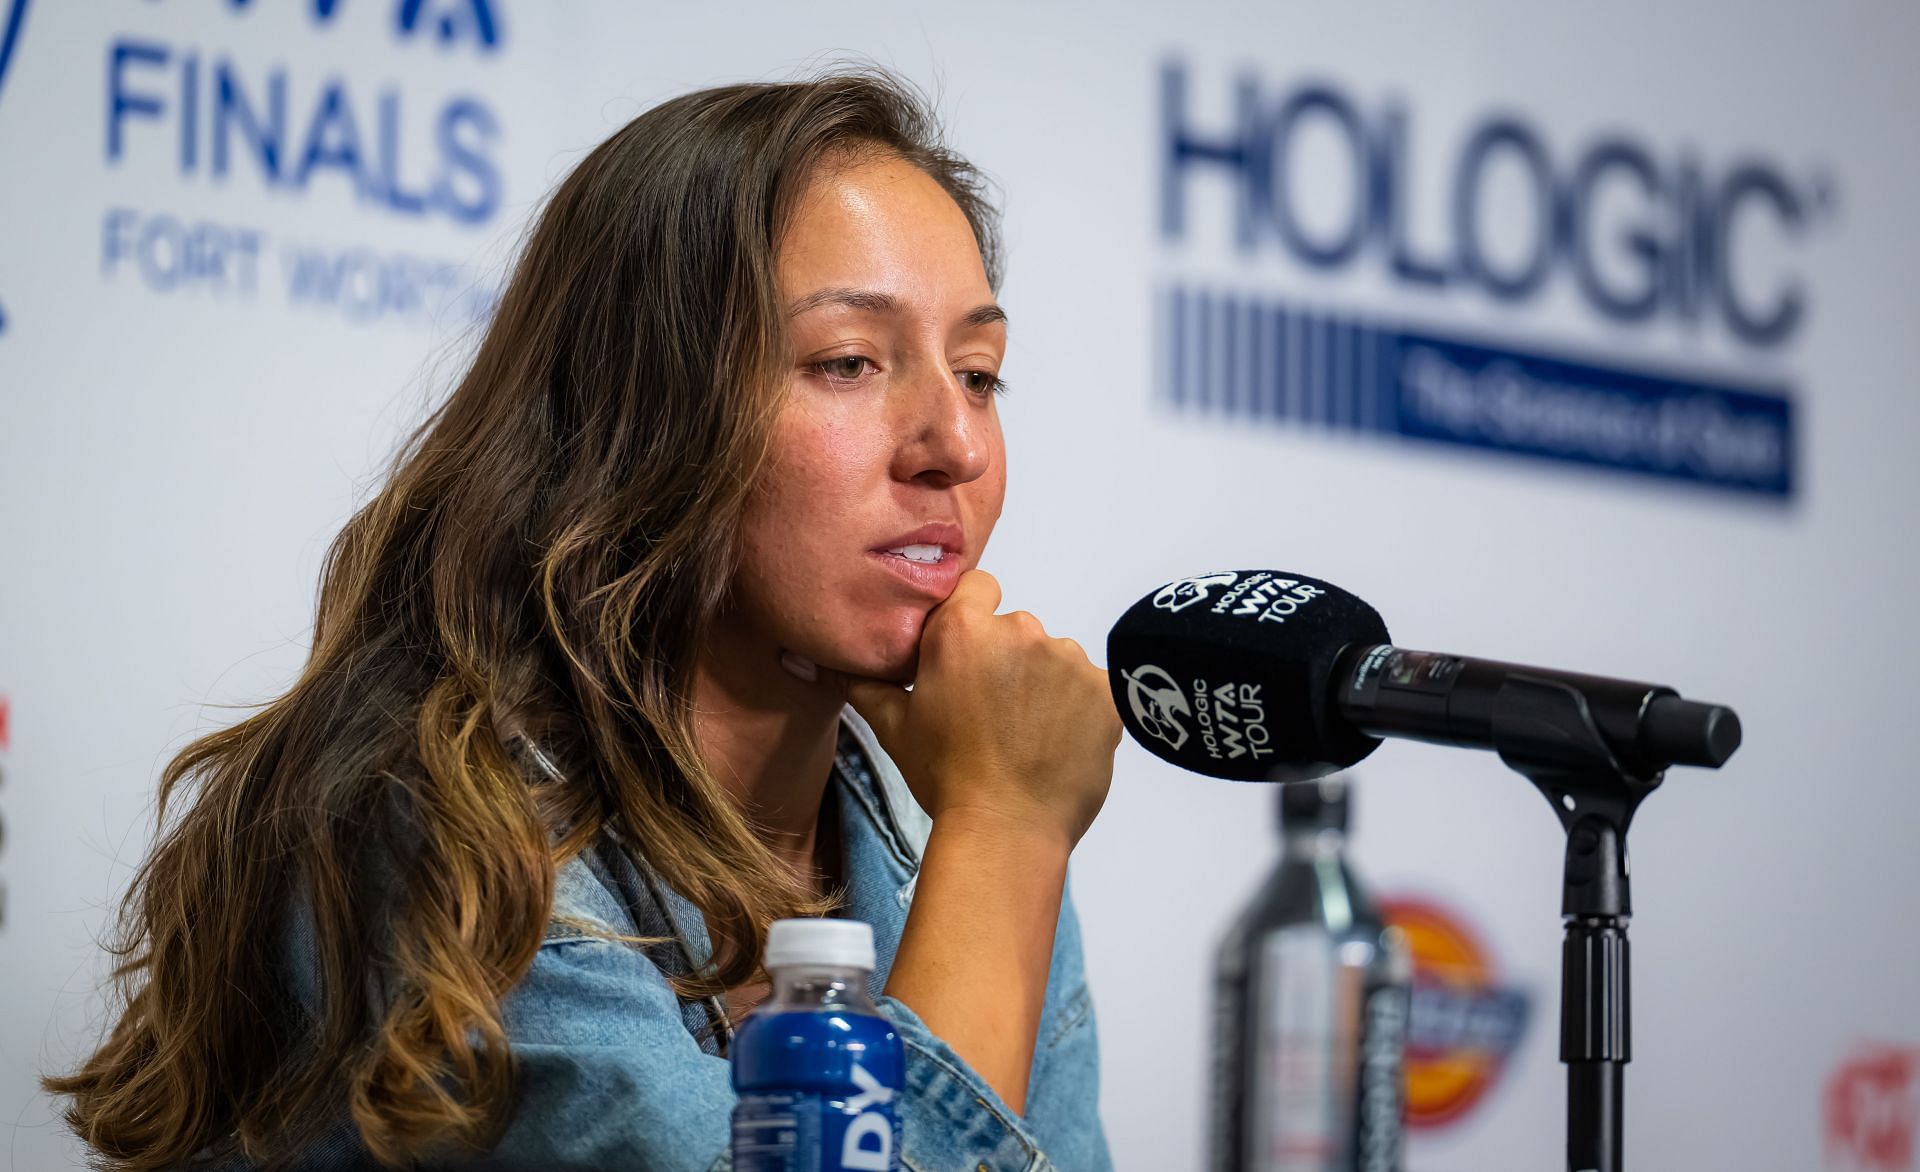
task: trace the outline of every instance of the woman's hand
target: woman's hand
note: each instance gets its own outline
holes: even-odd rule
[[[1070,851],[1100,811],[1110,787],[1114,755],[1123,731],[1104,670],[1092,664],[1076,640],[1048,636],[1037,618],[1024,610],[997,616],[1002,590],[991,575],[976,568],[963,575],[949,597],[929,612],[922,635],[913,691],[880,681],[851,679],[848,699],[870,725],[936,826],[942,823],[1001,824],[1024,831],[1058,833]]]
[[[1105,802],[1122,728],[1105,674],[1072,639],[1049,637],[1031,613],[994,614],[1002,594],[993,576],[975,569],[963,575],[949,597],[928,613],[912,692],[881,681],[850,680],[849,700],[871,726],[933,822],[909,913],[886,986],[978,1072],[1014,1112],[1023,1113],[1070,853]]]

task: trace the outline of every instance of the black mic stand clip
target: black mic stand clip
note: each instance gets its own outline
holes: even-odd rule
[[[1623,1160],[1623,1074],[1630,1055],[1628,920],[1631,915],[1626,830],[1640,802],[1662,782],[1664,769],[1642,774],[1622,763],[1599,730],[1585,696],[1573,686],[1546,678],[1515,674],[1500,686],[1492,711],[1493,743],[1503,762],[1533,782],[1552,805],[1566,832],[1562,909],[1565,932],[1562,957],[1560,1054],[1568,1073],[1567,1155],[1569,1172],[1620,1172]]]

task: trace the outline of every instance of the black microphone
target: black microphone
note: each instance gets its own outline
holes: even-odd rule
[[[1648,778],[1675,764],[1720,767],[1741,744],[1739,717],[1727,707],[1685,700],[1663,686],[1394,647],[1380,615],[1364,601],[1325,581],[1281,571],[1235,569],[1179,579],[1141,598],[1112,627],[1106,649],[1115,703],[1131,736],[1156,756],[1189,770],[1232,780],[1306,780],[1338,771],[1364,759],[1387,735],[1476,748],[1495,748],[1496,727],[1531,736],[1523,690],[1558,689],[1586,714],[1621,767]],[[1557,732],[1543,725],[1536,734],[1550,740]]]

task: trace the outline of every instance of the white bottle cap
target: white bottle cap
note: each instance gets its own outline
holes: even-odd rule
[[[871,925],[864,921],[834,918],[788,918],[774,921],[770,926],[764,962],[768,969],[796,966],[848,967],[870,972],[875,968],[875,952]]]

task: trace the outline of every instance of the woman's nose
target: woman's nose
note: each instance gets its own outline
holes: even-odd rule
[[[895,477],[905,480],[930,480],[938,487],[971,481],[983,475],[991,465],[992,406],[964,385],[960,375],[943,368],[914,380],[902,406],[901,437],[895,456]]]

